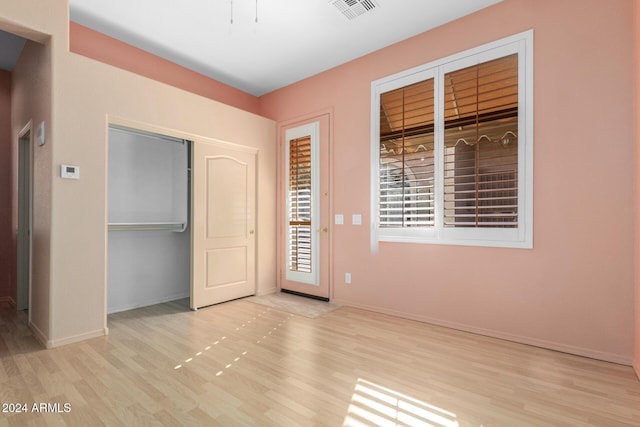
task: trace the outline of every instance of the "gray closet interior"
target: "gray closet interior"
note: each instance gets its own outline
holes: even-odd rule
[[[185,140],[112,125],[109,129],[108,178],[108,254],[107,312],[111,313],[188,297],[190,289],[189,171],[190,143]]]

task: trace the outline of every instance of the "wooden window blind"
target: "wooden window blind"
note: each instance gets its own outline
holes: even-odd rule
[[[288,214],[290,242],[289,247],[289,270],[307,273],[312,273],[311,265],[312,255],[311,247],[312,231],[311,226],[312,202],[311,145],[311,137],[307,136],[289,140],[289,210]]]
[[[451,72],[444,75],[444,219],[444,227],[484,227],[517,228],[518,222],[518,55],[515,54]]]
[[[381,94],[380,103],[380,143],[379,188],[379,224],[382,228],[405,227],[433,227],[435,218],[434,193],[435,170],[434,145],[434,78]]]

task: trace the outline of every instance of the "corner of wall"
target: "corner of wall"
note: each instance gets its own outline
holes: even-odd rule
[[[69,20],[69,51],[104,63],[169,85],[254,114],[259,114],[259,101],[257,97],[201,74],[188,69],[177,64],[88,28],[75,22]]]
[[[640,380],[640,183],[640,123],[638,119],[638,113],[640,113],[640,79],[639,75],[640,71],[640,0],[634,0],[633,8],[634,32],[634,57],[633,61],[634,67],[633,97],[634,121],[633,125],[634,145],[634,201],[633,205],[634,211],[634,328],[634,345],[633,366],[637,376]]]

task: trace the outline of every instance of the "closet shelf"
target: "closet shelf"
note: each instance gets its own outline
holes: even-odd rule
[[[176,231],[183,232],[186,228],[186,224],[181,222],[143,222],[138,223],[108,223],[108,231]]]

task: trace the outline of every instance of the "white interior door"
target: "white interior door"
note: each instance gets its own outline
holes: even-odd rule
[[[282,290],[308,295],[329,300],[329,258],[328,254],[329,242],[329,182],[328,178],[329,148],[329,115],[324,115],[310,121],[285,128],[281,151],[284,156],[284,214],[281,219],[284,223],[282,240],[284,249],[280,264],[283,272],[280,276],[280,286]]]
[[[193,145],[192,197],[193,203],[192,218],[192,263],[191,308],[194,309],[255,294],[256,284],[255,264],[256,236],[255,222],[256,200],[256,151],[250,149],[244,151],[226,146],[196,141]]]

